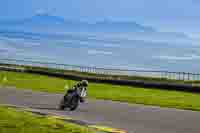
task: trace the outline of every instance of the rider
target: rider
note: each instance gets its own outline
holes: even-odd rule
[[[80,93],[85,93],[83,94],[79,94],[81,95],[80,99],[81,97],[80,102],[84,102],[84,99],[86,96],[87,89],[88,85],[88,81],[86,80],[82,80],[82,81],[73,86],[71,90],[70,88],[67,92],[67,94],[71,93],[75,91],[78,91]]]

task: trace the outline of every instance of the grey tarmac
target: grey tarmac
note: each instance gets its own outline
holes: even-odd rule
[[[77,110],[72,112],[65,110],[66,111],[61,111],[57,109],[59,102],[62,97],[62,94],[51,94],[43,92],[34,92],[30,90],[21,90],[13,88],[0,88],[0,104],[10,104],[19,106],[23,106],[39,110],[43,113],[51,113],[59,115],[64,116],[70,117],[77,120],[82,120],[89,123],[93,124],[104,125],[110,126],[116,128],[123,129],[130,133],[200,133],[200,112],[191,111],[174,109],[140,105],[134,104],[123,103],[110,101],[98,100],[89,99],[86,103],[80,105],[80,106]]]

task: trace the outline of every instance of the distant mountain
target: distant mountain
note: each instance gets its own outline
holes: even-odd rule
[[[65,20],[64,18],[47,14],[37,14],[29,18],[21,20],[8,20],[0,21],[0,30],[14,30],[27,32],[40,33],[57,33],[76,32],[80,32],[99,33],[126,34],[131,34],[132,37],[138,39],[143,39],[164,41],[180,39],[184,40],[189,38],[186,34],[182,33],[170,32],[162,32],[150,26],[145,26],[137,23],[133,21],[116,21],[108,20],[100,21],[93,23],[83,22],[79,21],[75,21]]]
[[[64,18],[47,14],[36,14],[35,16],[22,20],[14,20],[0,21],[0,28],[4,26],[9,27],[9,26],[14,28],[18,27],[23,28],[28,28],[32,29],[33,26],[35,28],[43,26],[42,27],[43,29],[52,27],[50,28],[54,29],[59,27],[59,30],[62,26],[62,28],[66,29],[66,31],[70,30],[75,31],[94,31],[99,32],[97,31],[106,32],[137,32],[135,31],[144,32],[154,31],[156,30],[151,27],[149,27],[138,24],[135,22],[128,22],[109,21],[111,20],[97,22],[91,24],[86,22],[76,21],[65,20]]]
[[[7,25],[11,25],[9,26],[16,25],[32,24],[38,25],[41,24],[60,24],[65,23],[65,22],[64,18],[56,16],[54,16],[47,14],[37,14],[34,16],[29,18],[17,20],[0,20],[0,24]]]
[[[30,18],[22,20],[22,23],[25,24],[37,24],[35,25],[40,24],[53,24],[51,25],[56,24],[61,24],[65,23],[65,22],[64,18],[56,16],[54,16],[47,14],[38,14]]]
[[[155,32],[156,30],[152,27],[148,26],[144,26],[137,23],[133,21],[120,21],[104,20],[106,21],[95,22],[97,23],[93,24],[93,26],[99,29],[103,29],[115,31],[125,32],[129,32],[133,31],[138,32]]]

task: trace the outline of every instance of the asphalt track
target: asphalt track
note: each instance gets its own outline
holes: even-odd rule
[[[0,88],[0,104],[11,104],[19,106],[23,106],[38,109],[42,112],[54,113],[55,114],[67,116],[79,120],[83,120],[89,123],[101,125],[105,125],[126,130],[130,133],[200,133],[200,112],[189,111],[173,109],[163,108],[148,106],[139,105],[108,101],[98,100],[90,100],[80,106],[79,109],[73,112],[67,111],[61,111],[57,109],[57,104],[58,106],[59,101],[63,96],[59,94],[52,94],[40,92],[33,92],[29,90],[17,90],[13,88]]]

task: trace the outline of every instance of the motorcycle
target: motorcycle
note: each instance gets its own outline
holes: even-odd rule
[[[65,110],[63,109],[67,108],[71,111],[72,111],[76,110],[79,105],[79,103],[83,103],[85,102],[85,98],[87,94],[87,89],[84,87],[80,87],[82,88],[75,89],[71,89],[67,91],[67,92],[61,100],[59,107],[61,110]]]

